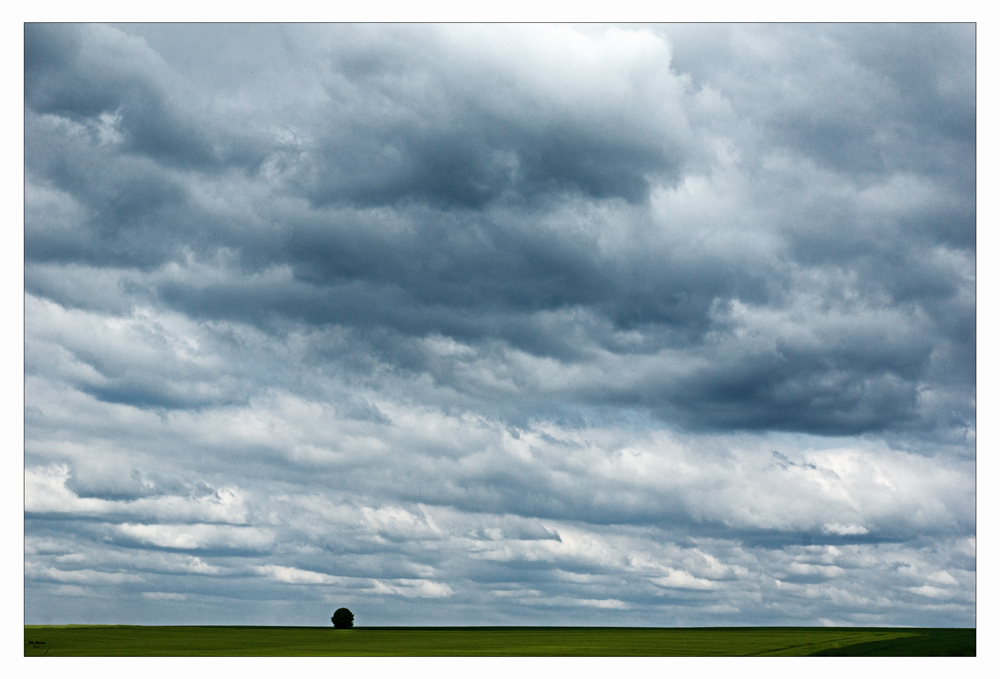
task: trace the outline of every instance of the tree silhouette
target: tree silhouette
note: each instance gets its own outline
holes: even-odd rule
[[[345,608],[338,608],[332,616],[331,620],[335,628],[340,629],[348,629],[353,627],[354,614],[349,609]]]

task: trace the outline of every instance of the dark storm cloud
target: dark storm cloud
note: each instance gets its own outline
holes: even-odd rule
[[[937,323],[913,322],[898,329],[914,343],[888,351],[862,330],[841,327],[836,342],[799,347],[777,339],[770,362],[736,344],[677,386],[608,389],[597,401],[642,404],[696,426],[856,432],[904,425],[918,417],[915,395],[935,352],[971,378],[973,306],[955,303],[966,283],[951,263],[929,255],[935,248],[967,253],[974,228],[972,194],[953,175],[969,176],[974,122],[967,73],[969,49],[961,28],[888,32],[886,50],[871,52],[863,29],[778,29],[782,60],[796,77],[790,85],[750,62],[693,71],[701,90],[669,70],[671,52],[649,34],[615,69],[596,64],[591,82],[581,82],[562,64],[533,71],[514,33],[494,35],[474,60],[456,32],[408,27],[339,29],[340,40],[311,45],[321,94],[311,94],[292,131],[269,136],[260,125],[245,128],[243,157],[222,106],[179,94],[203,84],[174,69],[142,41],[103,27],[29,26],[26,33],[27,168],[54,195],[41,209],[61,201],[86,216],[70,229],[27,229],[28,260],[71,260],[148,268],[194,255],[205,261],[223,247],[236,258],[212,281],[181,275],[159,280],[157,299],[196,316],[385,328],[402,338],[442,334],[479,349],[494,340],[535,355],[579,361],[587,346],[628,352],[608,337],[588,333],[568,341],[565,326],[544,328],[537,315],[576,309],[619,332],[638,331],[643,354],[667,347],[712,356],[711,334],[724,330],[712,311],[732,300],[773,309],[786,308],[797,269],[850,277],[858,295],[890,312],[897,305],[915,305]],[[675,239],[644,211],[652,182],[676,195],[681,172],[706,165],[693,140],[715,135],[735,140],[739,152],[759,158],[754,181],[764,190],[738,213],[720,215],[728,232],[742,219],[779,240],[771,252],[733,252],[715,235],[711,245]],[[761,122],[765,136],[741,145],[738,127],[725,128],[733,114]],[[201,178],[235,183],[225,206],[203,194]],[[727,49],[744,49],[764,39],[753,28],[736,27]],[[939,149],[940,166],[904,155],[928,143]],[[760,155],[764,148],[787,148],[791,156],[770,165]],[[146,395],[107,388],[108,398],[153,402]],[[930,40],[943,64],[922,56],[905,69],[906,55],[924,53]],[[837,61],[818,82],[810,65],[828,57]],[[279,115],[264,96],[255,103],[263,120]],[[543,88],[556,73],[564,76],[564,91]],[[602,239],[617,229],[623,241],[610,247]],[[716,91],[733,102],[723,106],[705,94]],[[260,275],[283,265],[293,276]],[[235,175],[223,168],[226,156],[240,168]],[[783,206],[784,214],[772,214],[767,199]],[[233,42],[240,28],[219,29]],[[711,234],[719,223],[692,227]]]
[[[76,120],[96,117],[103,113],[120,114],[127,150],[190,164],[206,163],[211,154],[198,129],[182,120],[171,110],[164,87],[155,78],[160,65],[155,55],[134,41],[128,41],[101,27],[86,26],[25,24],[25,103],[38,113],[61,114]]]
[[[601,63],[595,63],[597,87],[566,80],[558,97],[528,61],[538,50],[515,33],[484,34],[480,54],[470,59],[465,40],[451,32],[390,26],[386,31],[359,30],[331,52],[325,89],[331,103],[321,111],[336,123],[317,135],[316,152],[320,159],[304,186],[316,205],[345,200],[360,204],[391,204],[407,200],[428,201],[433,204],[477,207],[506,194],[528,199],[555,192],[577,192],[593,198],[618,197],[636,203],[648,198],[650,177],[677,179],[690,150],[689,132],[680,111],[667,109],[673,102],[652,99],[662,91],[680,87],[668,78],[658,82],[650,77],[654,73],[666,74],[670,56],[662,47],[644,71],[632,71],[632,82],[617,80],[619,101],[602,100]],[[523,44],[527,53],[513,54]]]
[[[176,100],[183,95],[168,65],[141,41],[100,25],[42,24],[25,24],[25,103],[35,113],[61,115],[77,121],[99,118],[102,114],[118,117],[118,133],[122,135],[123,150],[173,165],[195,168],[216,165],[235,158],[245,162],[251,159],[241,153],[239,132],[220,135],[219,129],[205,130],[204,122],[178,106]]]

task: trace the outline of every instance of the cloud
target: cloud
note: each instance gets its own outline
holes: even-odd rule
[[[377,595],[391,595],[409,598],[432,598],[451,597],[454,593],[447,584],[423,579],[399,578],[387,581],[376,579],[345,578],[297,568],[270,564],[265,566],[254,567],[254,571],[277,582],[298,585],[336,585],[343,591],[362,589]]]
[[[210,521],[225,523],[246,523],[245,501],[238,488],[214,489],[204,485],[195,488],[192,496],[165,495],[128,501],[115,501],[96,498],[80,497],[66,486],[70,474],[66,465],[51,465],[43,468],[29,468],[25,470],[25,512],[39,514],[68,514],[98,516],[110,516],[121,515],[171,520]],[[144,490],[154,490],[147,486]]]
[[[392,594],[410,598],[416,597],[425,598],[432,598],[451,597],[454,593],[447,584],[421,580],[402,579],[391,583],[376,581],[374,588],[376,594]]]
[[[976,351],[975,34],[972,24],[704,26],[30,24],[25,27],[25,555],[36,566],[26,583],[27,619],[51,609],[58,587],[72,587],[78,620],[150,622],[190,611],[201,620],[328,621],[327,606],[346,604],[376,623],[565,624],[598,609],[610,624],[934,624],[968,624],[975,616]],[[84,572],[121,574],[142,579],[83,583]]]
[[[126,573],[111,573],[95,571],[90,569],[70,570],[61,570],[43,567],[33,562],[26,562],[25,566],[26,574],[34,579],[50,579],[60,582],[64,582],[93,585],[103,585],[127,582],[142,582],[143,580],[140,576]]]
[[[444,26],[419,31],[399,26],[375,35],[365,29],[344,31],[343,40],[330,52],[331,73],[319,79],[328,101],[315,112],[335,122],[299,148],[306,158],[317,157],[317,164],[301,170],[296,179],[313,203],[387,204],[402,200],[427,200],[434,204],[477,207],[505,195],[526,197],[556,191],[640,201],[648,195],[649,175],[675,176],[688,153],[690,133],[680,99],[685,95],[683,84],[669,70],[669,47],[650,33],[611,29],[601,35],[586,36],[565,27],[470,27],[460,30]],[[472,85],[486,80],[487,88]]]
[[[270,532],[251,527],[235,527],[204,524],[171,525],[163,524],[145,525],[124,523],[118,526],[118,531],[125,537],[156,546],[175,549],[194,550],[217,548],[260,551],[268,547],[273,541],[273,536]]]
[[[303,570],[298,568],[270,565],[256,568],[256,572],[262,575],[268,576],[279,582],[294,584],[330,584],[341,582],[343,579],[333,577],[326,574]]]
[[[864,526],[852,525],[842,525],[844,524],[831,523],[823,526],[824,532],[839,535],[864,535],[868,533],[868,531]]]
[[[142,596],[148,599],[159,601],[183,601],[187,600],[186,595],[177,593],[163,592],[143,592]]]
[[[653,578],[651,581],[660,586],[669,588],[688,589],[712,589],[714,584],[710,581],[702,578],[696,578],[686,571],[680,570],[670,570],[668,576],[657,578]]]

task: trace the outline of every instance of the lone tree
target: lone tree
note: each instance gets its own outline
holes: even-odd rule
[[[349,609],[345,608],[339,608],[334,613],[331,620],[335,628],[340,629],[348,629],[353,627],[354,614]]]

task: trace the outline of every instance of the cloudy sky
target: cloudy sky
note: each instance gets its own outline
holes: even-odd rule
[[[115,25],[28,25],[24,31],[25,622],[327,624],[335,607],[350,606],[358,624],[851,625],[975,625],[975,246],[975,29],[973,25]]]

